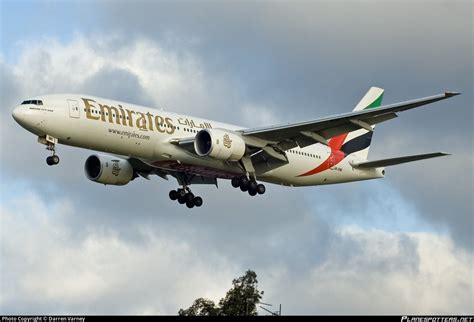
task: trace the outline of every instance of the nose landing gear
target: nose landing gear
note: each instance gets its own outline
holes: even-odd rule
[[[50,166],[58,164],[60,161],[59,156],[56,155],[55,150],[55,144],[50,142],[48,142],[46,149],[52,152],[52,155],[47,157],[46,159],[46,163]]]
[[[46,163],[50,166],[58,164],[60,160],[58,156],[56,155],[55,151],[55,147],[58,142],[58,139],[53,137],[49,135],[44,135],[46,136],[42,136],[38,137],[38,142],[42,144],[46,145],[46,150],[51,151],[52,155],[47,157],[46,159]]]

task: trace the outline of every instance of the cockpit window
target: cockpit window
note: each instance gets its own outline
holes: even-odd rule
[[[26,100],[28,101],[24,101],[20,104],[23,105],[28,104],[39,105],[43,105],[43,102],[40,100]]]

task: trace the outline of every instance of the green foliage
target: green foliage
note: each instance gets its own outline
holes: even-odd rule
[[[254,271],[249,270],[242,276],[232,281],[233,286],[227,293],[225,297],[220,300],[218,306],[211,300],[200,298],[194,301],[191,307],[187,309],[180,309],[178,313],[180,315],[193,316],[211,316],[215,315],[234,316],[257,315],[257,305],[262,297],[263,293],[258,291],[258,285],[257,276]]]
[[[197,298],[194,302],[189,308],[184,310],[182,309],[179,310],[178,315],[183,316],[215,316],[219,315],[220,311],[212,300],[201,298]]]
[[[233,280],[233,287],[229,290],[224,298],[220,300],[219,305],[221,308],[221,315],[232,316],[257,315],[257,311],[256,306],[262,297],[263,292],[259,293],[257,286],[258,282],[256,273],[248,269],[244,276],[243,276]]]

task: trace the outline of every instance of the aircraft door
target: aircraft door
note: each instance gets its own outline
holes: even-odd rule
[[[76,100],[68,100],[69,112],[69,116],[72,118],[79,118],[80,114],[79,108],[78,104]]]

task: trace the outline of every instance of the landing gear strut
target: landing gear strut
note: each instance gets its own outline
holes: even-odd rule
[[[234,188],[240,188],[240,190],[244,192],[247,191],[249,195],[254,196],[258,194],[264,194],[266,190],[264,185],[262,184],[258,184],[254,179],[250,179],[246,176],[243,176],[239,177],[235,177],[231,179],[231,183]]]
[[[47,157],[46,159],[46,163],[50,166],[58,164],[60,160],[58,156],[55,153],[55,144],[53,143],[48,142],[46,149],[50,151],[52,151],[52,155]]]
[[[49,135],[45,135],[43,136],[39,136],[38,138],[38,142],[44,145],[46,145],[46,150],[51,151],[52,155],[46,158],[46,163],[50,166],[58,164],[60,160],[58,156],[56,155],[55,151],[55,147],[58,142],[58,139]]]
[[[185,204],[189,208],[193,208],[194,206],[198,207],[202,207],[203,202],[202,198],[199,196],[195,196],[188,187],[184,186],[183,188],[179,188],[176,190],[171,190],[169,193],[169,198],[172,200],[176,200],[181,204]]]

